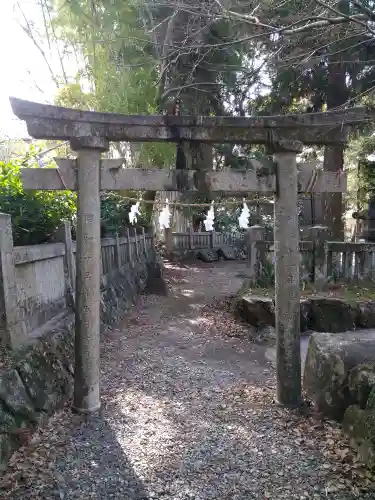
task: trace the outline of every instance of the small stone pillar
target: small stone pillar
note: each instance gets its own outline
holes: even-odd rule
[[[84,138],[71,140],[71,146],[77,153],[77,189],[78,193],[76,266],[76,302],[75,325],[75,374],[73,411],[82,414],[90,414],[100,409],[100,390],[99,386],[100,370],[100,278],[101,244],[100,221],[100,184],[101,152],[109,148],[106,139],[85,137]]]
[[[70,221],[65,221],[61,225],[56,232],[55,239],[63,243],[65,247],[64,265],[65,277],[66,282],[65,287],[67,293],[72,293],[75,287],[75,272],[74,259],[72,239],[71,230],[71,225]]]
[[[282,405],[294,407],[299,406],[301,402],[301,366],[300,343],[300,278],[299,265],[300,261],[298,219],[298,175],[296,157],[298,152],[302,151],[302,144],[297,141],[283,141],[278,144],[274,154],[274,159],[276,166],[276,193],[274,207],[274,241],[275,263],[275,316],[277,343],[276,350],[277,401]]]
[[[316,225],[309,228],[309,239],[313,244],[311,269],[310,273],[311,281],[316,282],[323,279],[327,277],[327,259],[326,242],[328,238],[329,228],[325,226]]]
[[[0,343],[12,348],[18,348],[27,342],[28,337],[25,325],[21,318],[20,308],[18,304],[14,256],[13,238],[12,234],[11,215],[0,213],[0,302],[3,308],[3,317],[0,323]]]
[[[214,249],[215,245],[215,239],[216,241],[215,234],[215,229],[212,229],[211,233],[210,231],[210,248],[213,249]]]
[[[264,241],[265,232],[265,228],[259,225],[255,225],[248,228],[245,233],[244,240],[247,248],[249,271],[251,282],[251,286],[256,286],[261,276],[261,272],[263,267],[263,262],[264,254],[256,243]]]
[[[173,248],[172,235],[172,229],[170,228],[166,228],[164,229],[165,233],[165,244],[167,253],[169,254],[171,253]]]
[[[194,228],[190,227],[188,229],[188,242],[189,250],[192,250],[194,248],[193,241],[193,229]]]

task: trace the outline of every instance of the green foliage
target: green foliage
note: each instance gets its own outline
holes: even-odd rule
[[[157,114],[157,99],[159,75],[157,71],[158,63],[150,49],[150,39],[140,22],[140,5],[139,1],[99,0],[94,8],[91,0],[74,0],[67,2],[52,0],[51,5],[52,26],[57,37],[74,53],[82,53],[84,60],[84,65],[75,82],[60,88],[56,97],[56,104],[84,109],[93,109],[97,111],[139,115],[146,114]],[[132,160],[135,165],[145,166],[170,167],[174,162],[175,148],[172,144],[154,143],[144,143],[132,148]],[[92,92],[83,92],[81,82],[89,83]]]
[[[29,245],[47,242],[63,220],[69,220],[74,222],[76,211],[76,199],[75,194],[70,192],[42,191],[23,191],[20,175],[20,167],[33,168],[37,166],[36,157],[37,151],[32,149],[27,155],[5,162],[0,162],[0,211],[11,215],[12,219],[14,245]]]
[[[20,167],[34,168],[38,166],[36,159],[38,149],[32,148],[27,154],[16,158],[6,163],[0,161],[0,211],[9,214],[12,218],[14,245],[30,245],[48,242],[55,231],[63,221],[68,220],[72,223],[74,232],[76,221],[76,194],[68,191],[23,191],[20,175]],[[116,233],[123,234],[125,229],[130,226],[128,214],[131,206],[134,202],[126,199],[121,194],[113,192],[107,192],[101,195],[101,214],[102,236],[111,235]],[[146,210],[141,206],[141,214],[135,227],[147,227],[149,223]],[[54,163],[50,162],[46,167],[55,167]],[[129,196],[136,196],[135,193],[129,192]]]
[[[73,83],[64,86],[58,89],[57,94],[55,98],[55,104],[59,106],[86,110],[95,109],[95,96],[91,93],[85,93],[83,92],[79,83]]]
[[[137,219],[137,224],[131,225],[129,221],[129,215],[130,209],[134,202],[126,199],[120,194],[115,192],[106,192],[101,197],[101,209],[102,231],[102,236],[107,236],[116,234],[123,235],[127,227],[137,228],[142,227],[148,227],[149,222],[144,205],[140,210],[141,214]]]

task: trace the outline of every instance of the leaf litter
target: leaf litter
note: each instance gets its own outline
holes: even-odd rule
[[[118,471],[110,464],[99,473],[101,482],[108,481],[113,473],[116,490],[106,489],[100,494],[92,487],[93,473],[92,448],[97,447],[99,454],[103,452],[103,429],[93,431],[86,419],[71,413],[69,403],[52,417],[12,456],[8,469],[0,481],[0,496],[5,499],[103,498],[174,499],[318,499],[351,500],[356,498],[373,499],[375,494],[375,473],[357,459],[338,423],[325,420],[308,403],[298,410],[288,410],[275,405],[275,384],[273,368],[261,357],[264,349],[251,343],[231,314],[226,297],[239,288],[234,278],[239,266],[222,263],[215,266],[167,269],[167,278],[172,294],[169,298],[141,297],[136,307],[118,330],[118,336],[104,338],[102,348],[102,391],[104,420],[116,435],[116,441],[129,456],[131,468]],[[199,301],[181,297],[177,292],[188,284],[199,294]],[[143,493],[129,486],[131,469],[143,483]],[[128,484],[128,490],[135,493],[123,493],[122,484]],[[104,447],[116,446],[105,438]],[[222,289],[222,296],[214,297]]]

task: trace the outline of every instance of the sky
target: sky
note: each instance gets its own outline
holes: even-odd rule
[[[19,22],[23,22],[22,15],[14,0],[1,0],[0,5],[0,67],[2,68],[0,82],[0,137],[20,138],[28,136],[26,128],[22,122],[16,119],[12,112],[9,102],[9,96],[45,103],[52,103],[56,92],[56,87],[50,75],[46,65],[40,53],[20,27]],[[33,20],[38,27],[43,25],[40,11],[35,0],[19,0],[19,4],[29,20]]]

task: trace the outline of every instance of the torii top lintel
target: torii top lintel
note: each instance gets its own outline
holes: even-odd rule
[[[293,114],[274,116],[248,117],[162,116],[128,116],[119,114],[85,111],[42,104],[14,98],[9,98],[13,111],[18,118],[26,121],[29,134],[33,137],[41,139],[68,140],[91,138],[100,138],[106,141],[129,141],[134,142],[187,140],[210,143],[240,143],[268,144],[273,140],[290,140],[299,141],[307,145],[324,145],[341,144],[346,142],[348,127],[370,120],[368,110],[364,107],[352,108],[347,110],[321,113]]]

